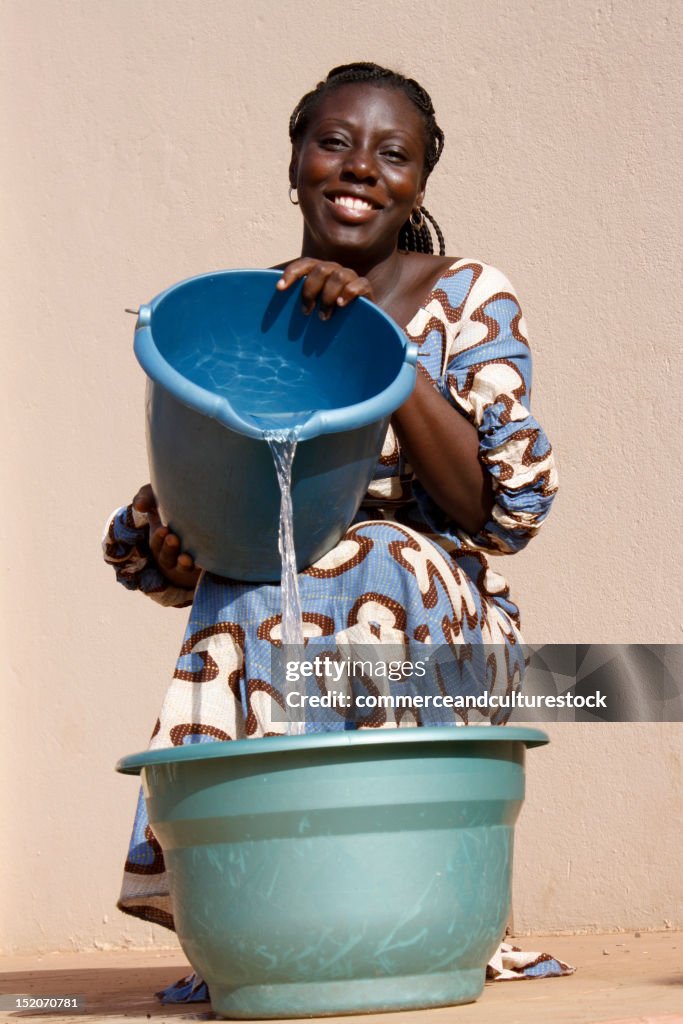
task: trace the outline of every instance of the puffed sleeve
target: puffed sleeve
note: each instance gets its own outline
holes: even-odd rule
[[[149,530],[147,513],[138,512],[130,505],[119,509],[108,519],[102,538],[103,559],[114,568],[117,581],[130,590],[139,590],[161,605],[176,607],[186,607],[192,604],[194,591],[172,585],[161,572],[153,561],[148,544]]]
[[[552,448],[542,428],[530,412],[531,356],[523,315],[514,290],[505,276],[493,267],[473,261],[463,261],[463,269],[471,271],[472,279],[457,327],[451,334],[444,372],[438,382],[440,392],[473,423],[478,430],[480,460],[492,477],[494,500],[491,518],[475,537],[457,530],[460,541],[466,546],[502,554],[519,551],[536,534],[548,514],[557,489],[557,478]]]

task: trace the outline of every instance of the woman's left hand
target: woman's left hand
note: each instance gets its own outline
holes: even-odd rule
[[[373,300],[372,287],[367,278],[358,276],[354,271],[335,262],[318,260],[310,257],[301,257],[288,264],[276,286],[280,290],[285,290],[298,280],[305,278],[302,290],[302,300],[303,312],[308,316],[319,302],[319,317],[325,320],[330,317],[335,307],[344,307],[360,296]]]

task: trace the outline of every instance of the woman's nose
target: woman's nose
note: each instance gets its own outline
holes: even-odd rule
[[[342,172],[342,177],[347,176],[353,177],[359,180],[376,180],[378,176],[378,171],[376,162],[373,154],[366,149],[358,147],[347,151],[346,158],[343,165]]]

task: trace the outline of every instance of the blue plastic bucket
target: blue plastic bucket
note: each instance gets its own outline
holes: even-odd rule
[[[149,379],[147,402],[147,436],[151,480],[163,518],[181,538],[200,566],[224,576],[251,581],[279,580],[278,532],[280,494],[266,433],[294,430],[299,441],[291,477],[298,570],[302,570],[335,546],[355,514],[373,475],[391,413],[407,399],[414,386],[417,348],[387,315],[367,300],[359,299],[324,322],[315,313],[307,317],[301,311],[301,284],[282,293],[275,288],[280,271],[223,271],[195,277],[171,287],[139,310],[134,351]]]
[[[483,989],[486,965],[501,939],[509,916],[514,825],[524,798],[524,749],[548,743],[545,733],[529,728],[472,726],[399,729],[210,743],[158,750],[123,758],[116,769],[142,776],[150,823],[161,845],[171,881],[174,916],[179,940],[194,969],[207,981],[214,1010],[231,1018],[274,1018],[393,1010],[456,1004],[475,1000]]]

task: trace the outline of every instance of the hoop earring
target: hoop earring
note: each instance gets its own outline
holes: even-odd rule
[[[425,226],[425,220],[421,206],[416,210],[411,211],[409,221],[414,230],[419,231]],[[414,220],[416,212],[418,215],[418,219]]]
[[[289,200],[293,205],[298,206],[299,204],[298,198],[293,200],[292,193],[297,190],[294,187],[290,185],[288,194],[289,196]]]

